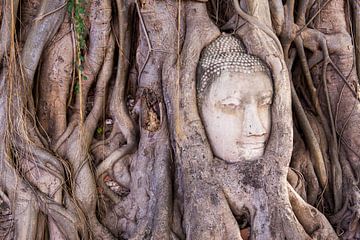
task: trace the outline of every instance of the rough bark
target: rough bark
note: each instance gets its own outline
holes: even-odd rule
[[[0,135],[5,137],[0,139],[0,239],[284,239],[360,239],[359,211],[360,207],[359,176],[360,171],[359,90],[359,1],[270,0],[232,0],[163,0],[128,0],[14,1],[2,0],[0,6]],[[203,126],[196,100],[196,71],[202,49],[219,36],[223,32],[236,35],[241,39],[248,53],[258,56],[270,67],[274,86],[271,135],[263,157],[254,161],[229,164],[214,156]]]

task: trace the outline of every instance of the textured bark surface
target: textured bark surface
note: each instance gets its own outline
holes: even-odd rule
[[[359,1],[269,0],[162,0],[116,0],[24,1],[2,0],[0,6],[0,137],[0,239],[239,239],[360,239],[360,199],[359,182],[360,166],[359,37]],[[274,89],[271,134],[263,157],[254,161],[229,164],[214,156],[198,111],[196,92],[197,67],[202,50],[223,32],[235,35],[241,39],[248,53],[260,57],[270,67]]]

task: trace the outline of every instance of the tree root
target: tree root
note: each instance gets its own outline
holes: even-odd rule
[[[289,196],[292,208],[297,218],[306,231],[311,237],[313,239],[338,239],[338,237],[330,224],[326,218],[315,208],[306,203],[296,192],[289,184],[288,186]]]
[[[16,14],[19,6],[19,0],[6,0],[4,6],[3,4],[2,9],[0,9],[3,13],[1,24],[0,34],[2,39],[2,41],[0,41],[0,63],[2,63],[4,55],[7,55],[10,49],[11,36],[14,36],[16,18]]]
[[[299,120],[299,123],[304,133],[306,139],[307,145],[311,151],[314,162],[314,169],[316,173],[319,180],[320,186],[321,184],[322,189],[326,189],[328,183],[327,172],[321,150],[319,144],[317,140],[310,124],[302,107],[292,82],[291,83],[292,97],[294,109],[297,116]]]
[[[316,206],[327,214],[336,214],[329,218],[343,239],[359,238],[359,165],[357,110],[360,100],[356,75],[360,55],[356,45],[354,56],[352,38],[358,46],[358,1],[334,0],[317,1],[243,0],[146,1],[142,0],[90,1],[84,10],[90,12],[90,16],[84,15],[84,24],[90,31],[87,38],[86,28],[83,39],[88,48],[78,48],[78,26],[73,22],[70,29],[66,19],[65,0],[47,1],[32,0],[23,2],[2,0],[1,32],[4,37],[0,44],[0,114],[0,135],[5,137],[0,139],[1,187],[0,196],[12,210],[15,238],[35,240],[52,239],[115,239],[112,234],[131,239],[244,239],[246,231],[251,238],[282,239],[338,239],[326,218],[308,203]],[[210,148],[197,108],[195,86],[197,65],[202,49],[220,34],[218,27],[227,22],[222,30],[241,36],[248,53],[258,56],[269,65],[273,74],[275,96],[271,114],[273,121],[270,138],[263,158],[253,164],[226,165],[221,169]],[[102,134],[104,118],[111,118],[112,122]],[[291,118],[291,98],[296,117],[295,128]],[[342,16],[351,8],[353,15],[352,21]],[[286,176],[306,202],[290,186],[286,186]],[[293,127],[299,131],[293,143]],[[98,201],[98,193],[106,195],[102,202]],[[21,23],[16,23],[18,4]],[[111,184],[125,191],[114,192]],[[101,204],[108,204],[102,217]],[[239,227],[244,219],[248,221],[248,226]],[[353,25],[356,36],[349,35]],[[33,25],[26,30],[23,23]],[[297,76],[291,83],[289,75]],[[291,157],[293,144],[296,149]],[[15,37],[20,34],[20,43]]]
[[[63,21],[65,13],[65,9],[62,9],[42,20],[35,22],[31,28],[30,32],[27,38],[22,51],[22,60],[26,78],[29,82],[29,86],[32,86],[33,81],[35,73],[37,67],[42,53],[45,46],[48,42],[55,34]],[[47,0],[42,2],[39,15],[42,15],[42,13],[51,11],[58,8],[60,6],[64,5],[65,0],[50,1]]]

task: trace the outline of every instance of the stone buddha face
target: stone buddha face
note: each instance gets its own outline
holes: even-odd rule
[[[245,160],[253,160],[262,156],[264,152],[271,128],[271,107],[273,95],[273,85],[266,66],[256,57],[246,54],[243,49],[239,52],[237,57],[226,56],[226,52],[221,56],[213,57],[214,62],[218,62],[217,66],[210,68],[205,77],[199,76],[202,80],[198,88],[199,108],[207,136],[215,156],[227,162],[232,163]],[[233,48],[240,43],[238,39],[234,39]],[[206,59],[210,66],[214,64],[208,59]],[[216,47],[221,49],[221,44],[217,43]],[[234,56],[234,51],[230,53]]]

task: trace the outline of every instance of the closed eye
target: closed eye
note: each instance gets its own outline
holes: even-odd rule
[[[272,97],[268,97],[270,96],[266,97],[262,97],[259,102],[260,107],[261,106],[270,105],[272,104]]]
[[[235,108],[241,105],[241,100],[237,98],[229,98],[225,99],[221,101],[221,105],[222,105],[229,108]]]

